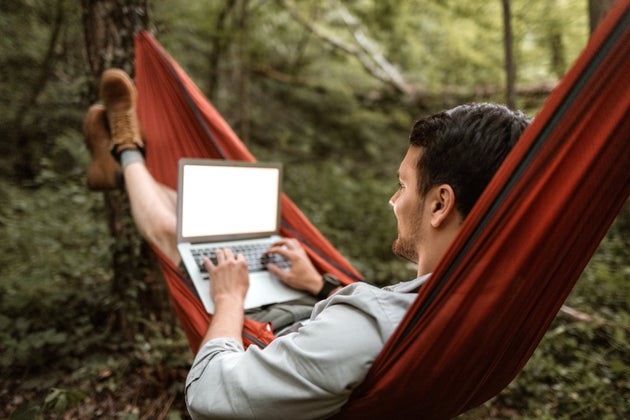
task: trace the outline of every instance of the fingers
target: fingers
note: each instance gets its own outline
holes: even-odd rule
[[[291,261],[295,258],[293,257],[295,253],[291,251],[284,247],[279,247],[271,246],[266,252],[265,250],[265,255],[273,254],[277,254],[281,256],[290,261]]]
[[[210,259],[208,257],[204,256],[202,260],[206,268],[209,272],[218,267],[220,264],[234,260],[238,262],[246,262],[243,254],[234,255],[233,251],[228,248],[223,249],[216,249],[215,254],[217,262],[216,264]]]
[[[212,271],[216,266],[208,257],[204,256],[202,258],[203,263],[205,267],[208,272]]]
[[[271,245],[270,249],[275,249],[273,248],[282,249],[283,247],[287,247],[285,249],[295,250],[296,249],[300,249],[301,247],[300,243],[295,239],[291,238],[283,238]]]
[[[289,260],[294,261],[300,254],[305,253],[300,243],[296,239],[288,238],[283,238],[272,245],[264,254],[271,254],[276,253]]]
[[[287,275],[287,271],[283,269],[272,263],[268,263],[266,267],[269,272],[279,278],[279,279],[284,281]]]
[[[223,263],[221,262],[232,260],[230,259],[235,259],[233,252],[230,248],[226,248],[222,249],[219,249],[215,250],[215,255],[217,256],[217,260],[218,264]]]
[[[238,301],[244,300],[249,288],[249,279],[247,263],[243,254],[234,254],[231,249],[215,249],[216,263],[206,257],[203,260],[205,266],[211,279],[210,284],[210,295],[214,302],[235,299]]]

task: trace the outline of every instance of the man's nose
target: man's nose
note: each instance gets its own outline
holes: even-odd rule
[[[393,209],[395,205],[397,199],[398,193],[395,193],[389,200],[389,204]]]

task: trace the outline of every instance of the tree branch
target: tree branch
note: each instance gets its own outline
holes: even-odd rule
[[[346,42],[330,33],[307,19],[303,16],[286,0],[278,0],[279,2],[296,21],[319,38],[333,47],[355,57],[367,72],[375,78],[393,87],[402,93],[409,95],[412,91],[409,85],[405,83],[400,74],[385,58],[374,46],[367,37],[358,27],[357,20],[342,6],[338,3],[340,13],[344,21],[351,31],[355,40],[360,47]]]
[[[575,309],[566,305],[562,305],[560,312],[575,320],[579,321],[590,322],[594,321],[594,317],[590,315]]]
[[[342,18],[358,44],[371,60],[373,60],[383,74],[383,78],[396,87],[399,91],[408,95],[412,93],[409,85],[400,73],[385,57],[376,47],[374,43],[370,40],[360,27],[358,19],[351,14],[343,4],[336,0],[336,3]]]
[[[210,98],[214,98],[219,85],[219,61],[223,54],[227,46],[225,32],[226,20],[234,8],[236,1],[234,0],[225,1],[224,7],[220,11],[216,19],[214,26],[214,31],[211,37],[211,50],[209,56],[210,67],[208,85],[208,95]]]
[[[63,0],[58,0],[56,6],[56,13],[51,32],[45,57],[39,67],[40,71],[39,75],[33,84],[28,98],[19,108],[13,122],[13,127],[16,132],[20,131],[25,117],[29,109],[32,109],[38,98],[45,88],[48,80],[52,72],[50,71],[55,59],[55,51],[64,21]]]

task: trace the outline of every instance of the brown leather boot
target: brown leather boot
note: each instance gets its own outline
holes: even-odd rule
[[[89,109],[85,117],[83,127],[84,141],[91,155],[91,159],[86,171],[87,183],[89,189],[100,191],[122,188],[122,173],[120,164],[115,160],[110,151],[111,147],[111,141],[110,134],[107,128],[106,111],[104,105],[93,105]]]
[[[135,87],[131,79],[123,70],[117,69],[108,69],[103,74],[101,78],[100,89],[100,95],[105,105],[112,140],[111,151],[114,157],[119,161],[120,155],[124,150],[135,149],[139,150],[143,152],[144,146],[141,135],[136,113],[136,109],[137,95]]]

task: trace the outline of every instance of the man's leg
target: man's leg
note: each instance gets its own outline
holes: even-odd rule
[[[144,145],[141,138],[135,109],[136,97],[135,87],[128,76],[120,70],[108,70],[103,75],[101,82],[101,94],[106,106],[95,105],[90,108],[85,119],[84,132],[86,143],[91,155],[91,161],[87,171],[88,185],[91,189],[102,190],[111,189],[122,186],[123,180],[130,200],[133,219],[141,235],[151,244],[156,247],[177,266],[181,260],[176,247],[176,191],[156,182],[145,166],[142,152]]]
[[[156,181],[146,167],[142,151],[144,147],[140,134],[135,109],[135,88],[127,75],[119,70],[109,70],[104,73],[101,83],[101,94],[106,106],[94,105],[88,112],[84,129],[87,144],[92,157],[88,173],[88,185],[95,189],[112,189],[123,180],[131,205],[132,216],[135,224],[141,235],[151,244],[157,248],[178,267],[182,261],[176,247],[176,192]],[[313,306],[318,300],[314,297],[306,297],[297,300],[255,309],[246,313],[247,317],[263,322],[271,322],[276,332],[295,323],[309,318]],[[104,149],[113,153],[102,153]]]
[[[151,244],[156,247],[177,266],[181,263],[181,258],[176,247],[176,191],[156,182],[148,170],[143,161],[137,160],[127,164],[123,164],[123,172],[126,189],[131,205],[132,217],[141,235]],[[124,163],[125,156],[133,152],[124,151],[122,155]]]

